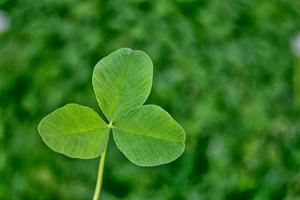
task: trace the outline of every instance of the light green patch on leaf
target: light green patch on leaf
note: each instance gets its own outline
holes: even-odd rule
[[[75,158],[88,159],[98,157],[106,148],[109,137],[109,129],[107,128],[105,123],[99,115],[95,111],[88,107],[83,106],[76,104],[68,104],[56,110],[45,117],[41,121],[38,127],[39,132],[44,141],[51,149],[55,151],[63,154],[70,157]]]
[[[113,125],[113,133],[114,139],[118,147],[130,161],[140,166],[154,166],[164,164],[172,161],[179,157],[183,153],[185,146],[185,133],[181,126],[165,111],[161,108],[155,105],[145,105],[129,112]]]
[[[99,61],[95,67],[92,80],[94,89],[98,103],[106,117],[111,121],[114,122],[122,115],[127,112],[142,105],[148,97],[152,86],[153,66],[151,59],[143,51],[133,50],[126,48],[122,48],[110,54]]]

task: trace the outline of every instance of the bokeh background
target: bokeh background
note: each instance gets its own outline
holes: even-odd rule
[[[300,39],[296,36],[300,31],[300,0],[196,0],[192,1],[176,0],[149,1],[145,0],[92,0],[88,1],[72,0],[0,0],[0,200],[51,200],[55,199],[70,200],[80,200],[91,199],[95,187],[98,159],[90,160],[71,159],[50,150],[42,141],[37,131],[37,124],[42,117],[57,108],[71,102],[90,106],[99,111],[91,83],[92,70],[97,61],[109,53],[121,47],[144,50],[154,61],[154,82],[152,92],[147,102],[161,105],[185,128],[187,136],[186,151],[179,159],[170,164],[151,168],[138,167],[128,161],[110,140],[103,184],[103,200],[125,199],[130,200],[259,200],[300,200],[300,122],[298,117],[300,112]]]

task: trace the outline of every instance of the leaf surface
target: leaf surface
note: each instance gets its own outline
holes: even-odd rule
[[[41,121],[38,127],[39,132],[42,138],[47,145],[53,150],[60,153],[73,158],[89,159],[97,157],[106,149],[107,144],[109,136],[109,130],[105,123],[99,115],[92,109],[88,107],[83,106],[76,104],[67,104],[44,117]]]
[[[184,150],[185,146],[184,144],[185,140],[185,133],[183,129],[168,113],[158,106],[154,105],[146,105],[131,111],[125,115],[113,125],[113,136],[117,146],[130,161],[140,166],[155,166],[171,162],[180,156]]]
[[[95,94],[99,105],[106,117],[112,122],[117,121],[120,116],[133,109],[142,105],[148,97],[151,89],[153,73],[153,65],[151,60],[143,51],[133,50],[126,48],[121,49],[117,50],[105,57],[97,63],[94,69],[92,81]]]

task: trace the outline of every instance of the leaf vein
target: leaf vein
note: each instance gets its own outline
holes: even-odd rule
[[[143,137],[147,137],[155,139],[162,140],[175,143],[183,143],[183,141],[179,140],[170,139],[170,138],[159,137],[151,135],[143,135],[138,133],[131,130],[121,128],[115,127],[113,128],[116,129],[117,129],[131,134],[141,136]]]
[[[92,129],[88,130],[84,130],[77,132],[71,132],[67,134],[61,134],[62,137],[66,137],[70,136],[79,135],[85,134],[91,132],[95,132],[102,129],[107,129],[104,127],[102,128]]]
[[[130,52],[130,54],[126,61],[125,66],[126,70],[123,77],[122,78],[122,88],[120,90],[120,95],[114,108],[112,111],[112,121],[114,117],[116,111],[119,106],[119,104],[121,100],[122,96],[124,92],[124,88],[126,83],[125,84],[126,80],[126,77],[128,77],[128,72],[129,64],[133,54],[133,52]]]

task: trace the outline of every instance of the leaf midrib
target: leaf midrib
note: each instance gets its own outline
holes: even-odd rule
[[[120,101],[121,101],[122,96],[124,92],[125,83],[126,81],[126,77],[128,77],[128,72],[129,64],[133,54],[133,50],[131,53],[130,51],[130,54],[127,59],[125,65],[126,70],[123,77],[122,78],[122,86],[121,90],[120,95],[112,112],[112,117],[111,121],[113,121],[115,116],[114,116],[116,112],[117,108],[118,109]]]
[[[113,129],[118,129],[118,130],[126,132],[130,134],[135,135],[146,137],[147,137],[160,140],[171,142],[176,143],[183,143],[183,141],[179,141],[168,138],[158,137],[156,137],[152,135],[143,135],[128,129],[121,128],[117,127],[113,127]]]
[[[70,136],[79,135],[85,134],[90,132],[94,132],[102,129],[106,129],[106,127],[100,127],[102,128],[92,129],[86,130],[77,132],[73,132],[66,134],[60,134],[61,136],[66,137]]]

